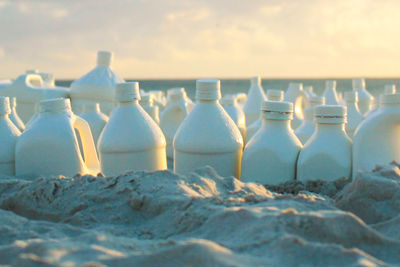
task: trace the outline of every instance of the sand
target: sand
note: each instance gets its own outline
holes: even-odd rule
[[[375,172],[361,174],[351,182],[342,180],[329,183],[314,182],[305,185],[297,183],[287,184],[269,188],[280,193],[270,191],[261,185],[241,182],[233,178],[224,178],[217,175],[213,169],[206,167],[186,176],[180,176],[167,171],[149,172],[130,172],[117,177],[40,177],[35,179],[0,177],[0,265],[31,266],[230,266],[369,266],[398,265],[400,260],[400,171],[397,165],[380,166]]]

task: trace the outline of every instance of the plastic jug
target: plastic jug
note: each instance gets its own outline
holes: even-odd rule
[[[289,102],[283,102],[265,101],[262,106],[262,127],[249,142],[244,149],[242,161],[242,169],[241,180],[247,182],[255,182],[263,184],[274,185],[291,180],[295,179],[296,162],[302,145],[291,128],[290,121],[293,117],[293,104]]]
[[[82,111],[82,106],[87,102],[95,102],[99,103],[102,111],[107,114],[111,112],[114,106],[115,90],[116,84],[124,82],[125,81],[110,68],[113,56],[112,52],[106,51],[98,51],[97,56],[97,66],[85,75],[74,81],[71,85],[71,95],[73,111],[79,115]]]
[[[88,174],[97,175],[100,171],[97,155],[90,128],[86,121],[74,115],[71,111],[70,99],[56,98],[58,99],[41,100],[40,107],[41,112],[34,123],[27,128],[17,141],[16,150],[16,175],[57,175],[72,176],[76,174]],[[79,147],[77,132],[83,149],[82,152]]]
[[[116,91],[116,99],[118,105],[111,114],[108,122],[101,133],[98,143],[98,149],[103,173],[108,176],[113,175],[118,175],[130,170],[145,170],[150,171],[163,170],[167,169],[166,150],[166,143],[165,138],[161,130],[157,124],[144,110],[139,103],[140,98],[138,82],[129,82],[125,83],[117,84]]]
[[[98,140],[101,133],[109,118],[105,114],[101,112],[99,103],[89,102],[88,102],[84,104],[83,109],[83,113],[79,115],[83,119],[89,124],[95,145],[97,145]]]
[[[261,78],[258,76],[251,78],[251,85],[250,87],[247,95],[247,99],[243,109],[246,117],[246,125],[248,126],[250,125],[258,119],[260,115],[260,110],[262,102],[265,100],[265,96],[264,91],[261,85]]]
[[[240,173],[243,144],[243,140],[238,128],[223,108],[218,101],[221,97],[220,86],[220,81],[216,79],[201,79],[196,81],[196,105],[177,130],[174,140],[174,172],[184,174],[206,165],[213,167],[219,175],[225,176],[234,176],[240,179]]]
[[[295,129],[300,126],[301,123],[304,118],[303,110],[307,104],[308,102],[308,97],[306,93],[304,92],[302,83],[290,83],[288,89],[285,94],[284,99],[285,101],[292,102],[294,105],[294,117],[291,123],[292,127],[292,129]]]
[[[142,107],[157,124],[161,123],[160,122],[159,113],[159,108],[156,104],[155,106],[154,103],[153,95],[148,93],[149,94],[143,94],[141,97],[140,104]]]
[[[25,125],[25,129],[31,126],[29,125],[33,125],[31,124],[36,121],[37,118],[40,114],[40,103],[36,103],[34,109],[34,113],[29,120]]]
[[[396,94],[396,85],[394,84],[388,84],[384,86],[384,88],[383,93],[380,95],[391,94]],[[372,103],[372,108],[366,113],[364,114],[364,118],[366,118],[370,116],[372,114],[376,112],[379,108],[379,101],[376,101],[374,97],[373,105]]]
[[[334,105],[315,106],[314,113],[316,124],[316,129],[313,135],[306,143],[300,153],[297,166],[297,179],[301,181],[314,180],[320,179],[326,181],[331,181],[341,177],[350,178],[351,174],[351,141],[345,132],[346,114],[346,107]]]
[[[336,81],[334,80],[327,80],[325,84],[325,89],[323,95],[325,97],[325,101],[326,105],[340,105],[340,100],[337,94],[336,89]]]
[[[17,98],[17,110],[19,116],[23,122],[27,122],[31,117],[34,113],[34,108],[37,103],[44,99],[59,98],[65,98],[69,97],[69,92],[68,88],[62,87],[47,88],[43,86],[43,81],[40,75],[36,74],[21,74],[10,86],[0,89],[0,95],[4,96],[15,97]]]
[[[10,103],[11,110],[11,114],[9,116],[10,119],[17,128],[22,132],[25,130],[25,126],[21,119],[20,118],[17,112],[16,106],[17,108],[17,102],[15,97],[12,97]]]
[[[314,108],[319,105],[324,105],[325,103],[325,98],[323,97],[318,96],[314,96],[309,99],[309,105],[304,111],[304,119],[301,124],[295,131],[296,136],[298,137],[302,144],[305,144],[307,141],[313,134],[315,130],[314,113]]]
[[[262,122],[261,115],[257,120],[248,127],[246,133],[245,142],[247,143],[256,132],[261,128]],[[284,96],[284,92],[281,90],[270,89],[268,90],[267,91],[267,95],[266,97],[268,101],[283,101]]]
[[[12,176],[15,175],[15,148],[17,140],[21,133],[17,127],[13,124],[9,118],[11,111],[10,105],[8,97],[0,97],[0,136],[1,140],[0,145],[0,174]]]
[[[400,162],[400,94],[392,94],[388,95],[380,95],[380,106],[377,111],[369,116],[360,124],[355,133],[353,148],[353,177],[355,177],[358,171],[371,171],[379,164],[387,164],[393,161]]]
[[[232,95],[225,95],[220,101],[220,102],[225,110],[238,127],[244,140],[245,140],[246,134],[246,122],[245,115],[241,107],[238,105],[236,97]]]
[[[362,78],[356,78],[358,79],[353,79],[352,82],[353,90],[358,92],[358,106],[361,114],[363,115],[367,113],[372,107],[373,101],[374,101],[374,97],[367,91],[366,86],[365,80]]]
[[[355,91],[344,92],[344,96],[347,106],[347,123],[345,128],[346,130],[347,135],[351,138],[353,138],[354,134],[355,131],[359,124],[363,121],[363,117],[359,111],[357,104],[358,100],[358,93]]]
[[[168,89],[168,101],[166,106],[160,116],[160,126],[165,136],[167,144],[167,157],[171,159],[173,158],[173,150],[172,143],[177,130],[185,118],[191,110],[192,106],[187,100],[186,93],[183,88],[177,88],[173,89]]]

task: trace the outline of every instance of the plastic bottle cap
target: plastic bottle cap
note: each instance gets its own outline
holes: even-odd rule
[[[71,104],[70,99],[62,98],[56,98],[52,99],[48,99],[42,100],[40,102],[40,111],[43,112],[55,112],[70,111],[71,109]]]
[[[113,55],[113,53],[109,51],[98,51],[97,54],[97,65],[104,66],[110,66]]]
[[[167,91],[167,97],[168,97],[172,100],[176,101],[177,100],[183,99],[186,95],[185,89],[183,88],[172,88]]]
[[[344,93],[344,98],[346,102],[350,102],[354,103],[358,101],[358,92],[356,91],[348,91]]]
[[[320,105],[315,107],[314,111],[315,121],[318,123],[345,123],[347,120],[347,107],[338,105]]]
[[[270,89],[268,90],[267,91],[267,99],[270,101],[283,101],[284,97],[284,93],[283,90],[280,90]]]
[[[386,105],[387,104],[391,105],[389,104],[399,105],[400,103],[400,93],[395,93],[397,94],[384,94],[380,96],[380,104]]]
[[[236,97],[235,97],[232,95],[225,95],[222,99],[221,97],[220,103],[223,105],[234,105],[236,102]]]
[[[251,81],[251,85],[261,85],[261,80],[260,76],[255,76],[250,79]]]
[[[396,92],[396,86],[395,84],[391,84],[389,85],[385,85],[384,88],[384,94],[395,94]]]
[[[120,83],[116,85],[116,100],[119,102],[128,102],[141,99],[139,89],[139,82],[126,82],[124,83]]]
[[[334,80],[327,80],[325,83],[325,87],[331,89],[335,89],[336,87],[336,81]]]
[[[320,105],[324,105],[325,103],[325,97],[319,96],[312,96],[309,101],[312,107],[314,107]]]
[[[264,101],[263,103],[262,101],[261,109],[263,118],[270,119],[285,120],[289,120],[293,119],[293,103],[284,101]]]
[[[9,97],[2,97],[4,96],[0,97],[0,115],[10,114],[11,112],[10,104],[10,100]]]
[[[297,90],[301,90],[299,91],[303,90],[303,84],[301,83],[289,83],[288,90],[294,89]]]
[[[196,81],[196,99],[199,100],[217,100],[221,98],[220,81],[221,80],[215,79],[200,79]]]
[[[365,79],[363,78],[354,78],[356,79],[352,79],[352,85],[353,89],[364,89],[366,88]]]

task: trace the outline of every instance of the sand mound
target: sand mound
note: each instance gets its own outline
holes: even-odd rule
[[[336,202],[328,197],[311,193],[301,193],[297,195],[283,195],[267,191],[264,186],[250,183],[243,183],[233,178],[221,178],[210,168],[203,168],[190,175],[180,176],[167,171],[150,173],[144,172],[134,172],[116,177],[93,177],[89,176],[70,178],[61,177],[41,178],[31,181],[6,177],[0,179],[0,264],[23,265],[36,264],[51,265],[70,264],[74,265],[99,264],[114,266],[136,265],[169,266],[189,265],[194,266],[239,266],[274,265],[288,266],[295,265],[316,266],[326,265],[347,266],[366,266],[400,263],[400,241],[386,235],[395,232],[398,219],[370,227],[354,214],[337,208],[347,195],[343,193]],[[392,180],[390,174],[376,173],[365,175],[387,175],[380,180]],[[346,186],[345,191],[354,186]]]

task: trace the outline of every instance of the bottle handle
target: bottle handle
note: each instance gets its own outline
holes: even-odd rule
[[[25,77],[25,82],[26,86],[31,87],[42,87],[43,85],[43,81],[41,76],[37,74],[26,74]]]
[[[100,172],[100,166],[98,158],[90,128],[87,122],[78,116],[74,116],[74,121],[73,125],[75,129],[79,132],[81,140],[83,151],[84,149],[84,161],[87,168],[90,172],[91,174],[96,175]]]

